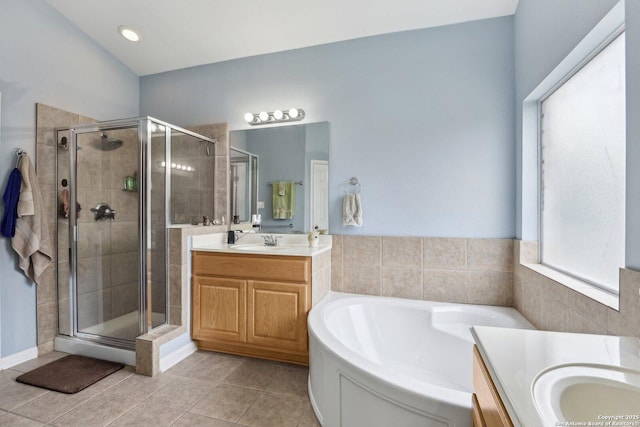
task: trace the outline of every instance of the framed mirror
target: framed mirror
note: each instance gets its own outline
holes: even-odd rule
[[[252,215],[259,215],[261,219],[261,231],[268,233],[306,233],[314,229],[328,229],[329,122],[231,131],[229,134],[230,152],[230,203],[232,219],[237,214],[239,223],[251,221]],[[255,168],[251,163],[255,157]],[[243,175],[243,170],[251,172]],[[255,186],[250,182],[255,179]]]

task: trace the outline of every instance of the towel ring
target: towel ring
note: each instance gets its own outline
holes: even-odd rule
[[[356,186],[354,193],[360,193],[362,188],[362,187],[357,178],[353,177],[347,181],[343,184],[343,189],[345,194],[349,193],[347,186],[349,185],[352,186]]]

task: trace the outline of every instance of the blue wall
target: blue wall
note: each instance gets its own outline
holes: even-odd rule
[[[227,122],[231,130],[249,128],[242,118],[245,113],[301,106],[308,113],[305,122],[329,121],[331,132],[330,165],[330,231],[335,234],[446,236],[483,237],[513,237],[515,232],[515,189],[513,16],[367,38],[202,66],[143,77],[140,83],[140,113],[186,126],[199,123]],[[341,222],[342,183],[353,176],[358,177],[363,187],[364,228],[343,228]]]
[[[2,95],[0,161],[0,182],[3,193],[11,169],[15,166],[16,158],[13,150],[18,147],[26,150],[34,161],[36,152],[35,133],[35,103],[42,103],[102,120],[138,115],[139,80],[137,76],[87,37],[54,9],[41,0],[0,0],[0,91]],[[30,283],[17,269],[15,254],[8,239],[3,238],[0,245],[0,357],[5,357],[36,346],[36,299],[35,284]]]
[[[523,199],[522,194],[533,193],[536,183],[526,175],[523,180],[522,156],[534,156],[522,144],[522,102],[542,81],[618,2],[617,0],[532,0],[520,0],[515,16],[514,27],[515,35],[516,133],[516,175],[518,180],[516,202],[516,236],[528,240],[537,240],[536,225],[536,202],[530,198]],[[626,32],[627,120],[627,205],[626,228],[626,267],[640,269],[640,170],[637,166],[640,162],[640,93],[640,82],[637,76],[640,75],[640,2],[631,0],[625,3]]]

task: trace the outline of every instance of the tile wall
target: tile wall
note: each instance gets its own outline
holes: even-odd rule
[[[513,302],[513,239],[486,239],[366,236],[346,236],[334,235],[332,253],[332,290],[353,293],[461,303],[469,303],[511,306]]]
[[[93,119],[61,110],[41,104],[36,104],[36,155],[34,160],[42,197],[52,243],[56,241],[56,225],[58,221],[58,195],[61,185],[56,179],[56,170],[57,142],[54,129],[62,126],[95,122]],[[43,276],[42,282],[37,288],[37,341],[39,353],[45,353],[53,350],[53,341],[57,332],[58,322],[58,300],[62,300],[60,314],[68,318],[68,304],[63,303],[68,300],[68,296],[63,293],[57,295],[56,286],[58,273],[68,278],[67,261],[64,257],[68,251],[63,251],[61,260],[56,259],[54,253],[54,261],[49,267]],[[85,214],[91,209],[85,205]],[[66,241],[62,240],[59,244],[67,245]]]
[[[514,244],[514,307],[539,329],[581,333],[605,334],[640,337],[640,272],[625,268],[620,270],[620,308],[616,310],[599,303],[552,280],[520,264],[520,259],[524,262],[537,262],[537,242],[525,242],[516,240]]]

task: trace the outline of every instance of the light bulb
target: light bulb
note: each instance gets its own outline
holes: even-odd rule
[[[166,165],[166,163],[167,162],[163,161],[160,163],[161,167],[165,167]]]
[[[120,26],[119,28],[118,26],[118,31],[121,35],[121,36],[130,41],[135,42],[139,41],[141,38],[140,34],[135,30],[131,28],[124,26]]]
[[[176,163],[171,163],[171,168],[176,168],[177,164],[176,166]]]
[[[244,120],[249,123],[253,122],[254,120],[254,115],[252,113],[246,112],[244,116]]]
[[[269,115],[268,113],[264,111],[259,113],[259,117],[261,121],[267,121],[269,117]]]
[[[275,110],[273,113],[273,115],[274,119],[279,120],[281,120],[282,119],[284,115],[282,111],[280,110]]]
[[[295,108],[291,108],[288,113],[289,117],[292,118],[297,118],[299,115],[299,113],[297,109]]]
[[[187,167],[187,171],[192,171],[192,167],[188,166],[190,167]]]

